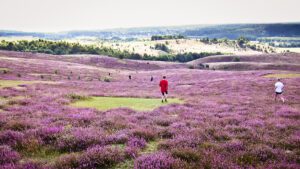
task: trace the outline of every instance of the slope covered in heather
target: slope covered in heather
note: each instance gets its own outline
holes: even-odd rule
[[[121,60],[100,56],[62,56],[0,51],[0,85],[5,82],[6,86],[0,87],[0,168],[48,168],[53,169],[76,168],[80,169],[97,168],[140,169],[151,168],[159,166],[164,169],[221,168],[300,168],[299,160],[300,85],[299,71],[276,70],[244,71],[217,71],[194,69],[189,69],[187,65],[174,63]],[[162,104],[153,110],[137,111],[131,108],[115,108],[107,110],[101,110],[87,107],[79,108],[72,105],[78,101],[88,101],[89,97],[130,97],[136,100],[140,98],[160,98],[161,94],[158,85],[159,81],[164,74],[169,81],[169,97],[182,100],[184,103]],[[274,85],[277,76],[283,78],[286,102],[274,101]],[[285,61],[287,65],[293,61]],[[129,75],[133,76],[130,81]],[[154,80],[150,81],[151,75]]]

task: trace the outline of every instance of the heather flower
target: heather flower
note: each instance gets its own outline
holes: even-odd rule
[[[43,127],[39,129],[38,129],[36,133],[38,137],[40,137],[44,143],[45,144],[52,144],[56,141],[63,129],[61,128],[63,127]]]
[[[0,163],[0,168],[3,169],[17,169],[17,166],[15,164],[11,163],[7,163],[2,165]]]
[[[20,155],[15,151],[12,150],[11,147],[5,145],[1,145],[3,146],[0,146],[0,165],[5,164],[15,163],[20,159]]]
[[[241,151],[245,149],[245,145],[239,140],[232,140],[230,141],[226,143],[225,142],[224,148],[228,151],[230,152],[234,152]]]
[[[296,119],[300,119],[300,111],[298,111],[295,109],[285,106],[285,107],[280,108],[276,113],[277,116],[281,116],[282,117]]]
[[[71,133],[67,133],[58,138],[57,143],[58,148],[65,151],[78,151],[83,150],[90,146],[98,144],[106,144],[107,141],[106,138],[103,133],[95,129],[91,128],[76,128],[72,130]]]
[[[137,158],[134,163],[134,169],[181,169],[182,167],[182,163],[178,160],[175,159],[170,155],[165,152],[158,152],[156,153],[143,155]]]
[[[8,121],[5,128],[8,129],[18,131],[23,131],[28,129],[31,128],[32,124],[32,122],[19,119],[18,120],[14,120]]]
[[[175,148],[195,148],[199,145],[200,145],[203,140],[197,136],[189,135],[181,135],[171,139],[167,140],[163,142],[159,143],[159,145],[158,147],[165,150]]]
[[[108,168],[118,163],[123,161],[124,157],[123,153],[120,149],[116,147],[112,147],[106,146],[104,147],[100,146],[97,146],[90,148],[81,156],[80,157],[80,167],[83,168],[91,168],[89,169],[98,168]]]
[[[108,136],[107,140],[108,140],[109,143],[120,144],[125,144],[128,140],[129,139],[128,132],[124,131],[120,131],[116,133],[115,133],[112,135]]]
[[[147,129],[139,128],[140,129],[136,129],[132,131],[132,135],[135,137],[142,138],[148,141],[150,140],[154,140],[154,139],[156,135],[153,131],[148,129],[147,131]]]
[[[200,160],[200,155],[198,151],[197,153],[197,150],[190,148],[175,148],[170,150],[173,157],[178,158],[184,161],[191,162],[196,162]]]
[[[264,162],[270,160],[276,160],[277,158],[280,154],[280,152],[278,152],[278,151],[267,146],[260,146],[256,147],[250,150],[250,154],[251,154],[256,157],[259,161]]]
[[[251,119],[253,120],[248,120],[244,123],[247,127],[247,125],[253,127],[262,127],[264,125],[264,121],[263,121],[259,119]]]
[[[263,168],[268,169],[298,169],[300,168],[300,164],[298,163],[291,163],[286,161],[286,162],[275,163],[274,165],[274,163],[270,164]]]
[[[142,148],[140,149],[145,148],[146,144],[147,144],[145,140],[146,139],[141,138],[137,138],[133,137],[134,138],[130,138],[127,143],[127,146],[131,147]]]
[[[79,155],[74,153],[70,153],[70,154],[63,155],[58,158],[55,162],[53,167],[57,169],[76,168],[80,168],[80,160],[79,162],[80,157]]]
[[[1,131],[0,134],[0,144],[6,144],[11,146],[14,147],[20,146],[24,137],[24,134],[20,132],[16,131],[8,130],[4,130],[6,131]]]
[[[140,150],[136,147],[126,147],[124,150],[125,157],[128,158],[136,158],[138,155],[138,150]]]

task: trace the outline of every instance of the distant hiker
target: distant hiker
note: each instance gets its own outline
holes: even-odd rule
[[[162,97],[162,102],[165,102],[163,101],[167,102],[168,87],[168,81],[166,80],[166,76],[163,76],[163,78],[160,82],[159,85],[161,89]]]
[[[283,91],[284,85],[281,81],[280,78],[278,78],[276,83],[275,84],[275,102],[277,100],[277,96],[279,96],[283,103],[285,102],[283,95]]]
[[[111,73],[108,73],[109,76],[111,76]]]
[[[154,79],[152,75],[150,81],[152,82]]]
[[[131,76],[131,75],[128,76],[129,78],[130,81],[132,77]]]

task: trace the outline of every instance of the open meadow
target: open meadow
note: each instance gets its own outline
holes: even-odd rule
[[[197,69],[200,64],[226,62],[241,64],[240,62],[253,63],[259,62],[274,63],[271,56],[265,56],[263,61],[261,55],[241,56],[239,62],[233,61],[234,58],[208,57],[189,63],[177,63],[153,61],[138,61],[94,55],[53,55],[34,53],[0,51],[0,169],[99,169],[205,169],[260,168],[295,169],[300,168],[300,83],[299,54],[275,55],[283,59],[285,66],[254,68],[248,69],[249,65],[240,68],[232,67],[226,71],[215,69]],[[279,76],[285,85],[285,103],[274,101],[274,84]],[[169,84],[169,103],[160,103],[161,94],[158,84],[163,74],[167,77]],[[289,64],[297,65],[289,69]],[[150,81],[151,75],[155,80]],[[130,74],[132,79],[127,78]]]

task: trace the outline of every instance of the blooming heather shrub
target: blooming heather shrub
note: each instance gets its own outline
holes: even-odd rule
[[[84,150],[90,146],[98,144],[105,144],[106,140],[105,136],[99,130],[91,128],[75,128],[69,133],[64,134],[60,137],[58,138],[57,143],[58,148],[63,151],[70,151],[68,152]]]
[[[108,142],[114,144],[124,144],[128,141],[129,137],[126,131],[122,132],[124,131],[119,131],[121,132],[114,133],[114,134],[109,136],[108,138]]]
[[[200,145],[203,140],[197,136],[189,135],[181,135],[171,139],[167,140],[160,143],[159,142],[158,148],[161,149],[168,150],[166,149],[179,148],[195,148]]]
[[[170,126],[172,123],[172,121],[168,119],[157,119],[155,122],[156,124],[164,127]]]
[[[135,147],[126,147],[124,150],[125,158],[136,158],[138,155],[139,149]]]
[[[42,145],[41,141],[36,138],[32,137],[28,137],[28,138],[23,139],[21,144],[20,149],[22,149],[22,151],[24,151],[28,153],[35,153],[39,151]]]
[[[265,162],[269,160],[276,160],[277,158],[280,154],[281,153],[267,146],[258,146],[250,150],[250,154],[255,157],[261,162]]]
[[[103,147],[98,145],[88,149],[80,158],[80,166],[83,168],[89,169],[100,168],[108,168],[124,160],[124,155],[120,148],[107,146]]]
[[[145,148],[145,147],[147,143],[146,143],[145,139],[141,138],[137,138],[133,137],[134,138],[130,138],[127,143],[127,146],[130,147],[141,148],[141,149]]]
[[[266,166],[265,169],[298,169],[300,168],[300,164],[298,163],[280,162],[282,163],[275,163],[277,164],[272,163]]]
[[[148,141],[153,140],[154,140],[156,135],[154,131],[140,128],[141,129],[137,129],[133,130],[132,135],[139,138],[142,138]]]
[[[127,127],[125,122],[120,121],[122,120],[116,119],[112,119],[114,120],[104,120],[100,121],[99,126],[104,129],[108,131],[117,131],[123,129],[125,129]]]
[[[225,141],[230,140],[231,136],[231,135],[230,133],[226,131],[222,131],[218,130],[219,131],[216,131],[211,134],[212,138],[216,140],[217,141]]]
[[[7,164],[0,165],[0,168],[3,169],[18,169],[16,165],[13,163],[5,163]]]
[[[55,162],[53,166],[53,168],[60,169],[65,169],[69,168],[71,169],[80,168],[80,163],[79,158],[80,160],[80,155],[79,155],[75,153],[71,153],[69,154],[63,155],[58,158]]]
[[[79,113],[76,113],[68,115],[68,119],[73,123],[73,126],[79,126],[84,127],[89,126],[92,120],[95,119],[95,115],[91,112],[87,111],[83,111]]]
[[[207,150],[209,151],[202,151],[202,156],[205,157],[200,159],[201,168],[214,169],[235,169],[244,168],[235,164],[230,161],[228,161],[228,155],[225,155],[216,151],[212,150]],[[253,167],[248,167],[251,168]]]
[[[246,126],[255,127],[263,127],[264,125],[264,121],[259,119],[250,119],[252,120],[248,120],[244,123]]]
[[[7,119],[7,116],[6,116],[2,114],[0,114],[0,128],[2,128],[6,125],[7,121],[6,123]]]
[[[239,165],[244,166],[250,165],[255,166],[261,163],[273,161],[276,161],[281,154],[280,152],[271,148],[267,146],[257,146],[259,147],[255,147],[248,151],[242,152],[242,153],[238,155],[237,162]],[[283,157],[282,155],[281,157]]]
[[[158,135],[160,138],[165,139],[169,139],[174,137],[175,136],[175,132],[171,131],[168,129],[161,129],[163,130],[159,130]]]
[[[0,136],[0,145],[6,144],[12,146],[12,147],[16,147],[20,146],[24,137],[24,134],[20,132],[16,131],[8,130],[4,130],[6,131],[1,131]]]
[[[290,147],[294,148],[298,148],[299,150],[300,144],[300,131],[297,132],[293,134],[287,139]]]
[[[38,129],[36,133],[38,137],[42,140],[44,144],[54,144],[58,137],[59,137],[61,132],[62,132],[62,127],[43,127],[39,129]]]
[[[227,151],[232,152],[242,151],[245,150],[245,145],[239,140],[232,140],[224,144],[224,147]]]
[[[8,121],[5,128],[8,129],[18,131],[23,131],[28,129],[31,128],[31,125],[29,121],[26,121],[18,119],[19,120],[14,120]]]
[[[8,163],[15,163],[20,159],[20,155],[15,151],[12,150],[11,147],[5,145],[1,145],[3,146],[0,146],[0,165]]]
[[[172,149],[170,150],[172,155],[174,158],[178,158],[184,161],[189,162],[197,162],[199,161],[201,157],[199,153],[198,151],[197,153],[197,150],[190,148],[179,148],[175,149]]]
[[[175,159],[170,155],[165,152],[159,152],[155,153],[143,155],[137,158],[134,163],[134,169],[182,169],[182,163],[178,160]]]
[[[298,111],[295,109],[285,106],[285,107],[280,108],[276,113],[276,115],[281,117],[295,119],[300,119],[300,111]]]

